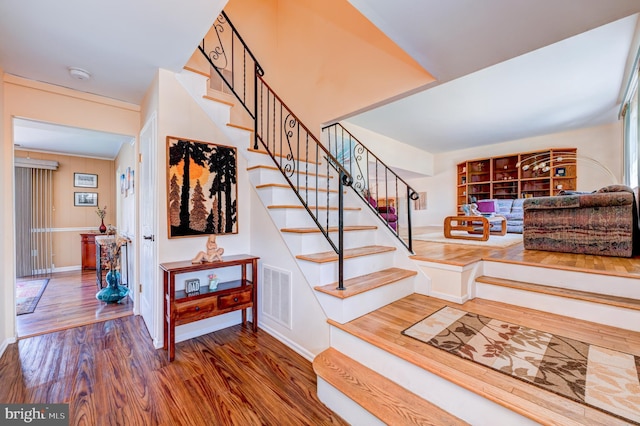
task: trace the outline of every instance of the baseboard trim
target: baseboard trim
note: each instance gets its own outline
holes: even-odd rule
[[[260,322],[259,328],[289,347],[310,362],[313,362],[315,355],[283,335],[278,332],[274,329]]]
[[[54,273],[61,272],[77,271],[81,270],[81,265],[73,265],[75,266],[59,267],[54,267],[53,270]]]
[[[448,301],[453,303],[462,304],[471,299],[467,296],[463,297],[457,297],[446,294],[433,291],[430,291],[428,295],[428,296]]]

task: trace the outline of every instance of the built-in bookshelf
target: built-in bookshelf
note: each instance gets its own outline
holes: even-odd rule
[[[576,189],[577,176],[576,155],[578,151],[574,148],[556,148],[546,150],[513,154],[503,156],[470,160],[457,164],[457,204],[459,211],[463,204],[469,203],[473,196],[476,200],[489,199],[511,199],[555,195],[562,191]]]

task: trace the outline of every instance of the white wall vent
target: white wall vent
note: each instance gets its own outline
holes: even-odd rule
[[[291,272],[267,265],[263,264],[262,279],[262,313],[265,317],[269,318],[290,329],[292,328],[291,319],[292,298],[291,277]]]

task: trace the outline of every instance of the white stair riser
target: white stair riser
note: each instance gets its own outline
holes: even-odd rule
[[[324,252],[333,250],[330,244],[320,232],[308,233],[296,233],[282,232],[283,237],[293,253],[300,254],[304,254]],[[375,244],[373,232],[365,231],[352,231],[344,233],[344,248],[348,249]],[[337,233],[330,233],[335,244],[337,245]]]
[[[344,279],[348,279],[367,274],[376,271],[392,267],[394,266],[394,252],[386,252],[373,255],[365,256],[361,256],[344,260]],[[317,263],[303,260],[299,262],[301,269],[305,275],[310,278],[310,284],[315,285],[325,285],[338,281],[338,269],[337,262]]]
[[[317,296],[329,318],[343,324],[409,295],[413,293],[414,285],[414,277],[409,277],[393,283],[370,290],[344,299],[330,295],[321,292],[317,292]]]
[[[585,272],[521,265],[498,262],[484,261],[483,270],[484,275],[499,278],[524,281],[535,284],[552,286],[628,298],[640,299],[640,286],[637,279],[609,275],[585,273]]]
[[[255,185],[273,183],[287,183],[285,177],[280,170],[274,170],[270,168],[254,168],[249,171],[253,182],[257,183]],[[293,184],[300,187],[314,187],[327,188],[327,177],[319,177],[317,180],[313,175],[299,174],[295,173],[288,177]],[[329,188],[336,191],[338,186],[335,179],[329,179]]]
[[[485,283],[476,283],[476,296],[483,299],[492,300],[538,310],[598,323],[634,331],[640,331],[640,311],[568,298],[493,285]]]
[[[280,208],[269,208],[269,212],[277,225],[282,228],[301,227],[311,227],[316,226],[311,216],[307,210],[303,208],[292,209]],[[326,209],[311,209],[313,214],[317,215],[317,219],[323,227],[327,225],[327,216],[329,216],[329,226],[338,226],[338,212],[334,210],[327,211]],[[358,224],[358,211],[346,210],[343,218],[345,226]]]
[[[475,426],[517,426],[537,425],[539,424],[479,395],[383,350],[339,329],[331,327],[331,346],[339,351],[421,397],[437,406]]]
[[[317,377],[317,394],[321,402],[345,420],[349,424],[355,426],[383,426],[386,424],[349,398],[322,378]]]

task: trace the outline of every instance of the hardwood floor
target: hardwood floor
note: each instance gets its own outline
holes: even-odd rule
[[[107,304],[96,299],[95,296],[97,291],[95,271],[72,271],[52,274],[49,282],[34,312],[30,314],[18,315],[16,319],[17,335],[21,338],[37,335],[107,320],[124,316],[132,315],[133,303],[129,298],[125,298],[122,302],[114,304]]]
[[[308,361],[263,331],[254,333],[240,325],[178,343],[176,360],[169,364],[165,350],[155,350],[140,316],[128,316],[98,323],[20,340],[9,346],[0,360],[0,400],[4,403],[70,403],[70,425],[331,425],[345,425],[344,421],[323,405],[316,397],[316,377]]]
[[[478,245],[469,245],[437,243],[413,240],[414,259],[444,263],[462,266],[484,259],[489,259],[500,262],[513,263],[557,269],[561,269],[600,274],[640,278],[640,256],[629,258],[589,255],[532,250],[525,250],[522,242],[505,248],[489,247],[485,248]],[[434,232],[443,228],[433,227],[425,227],[412,231],[416,235],[421,233]]]

